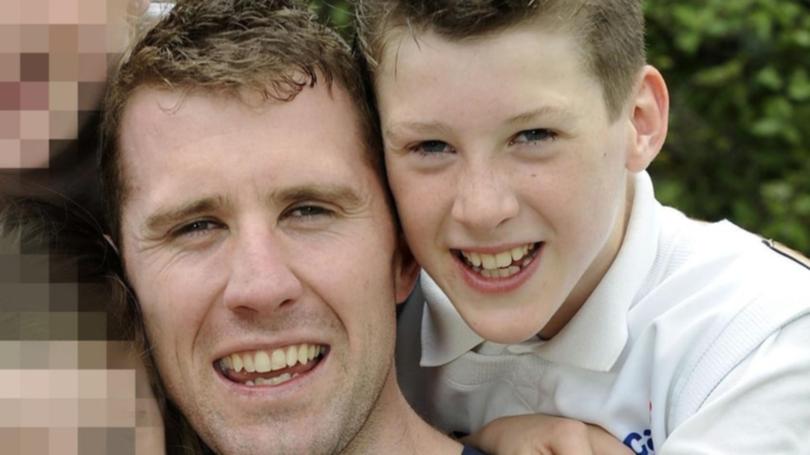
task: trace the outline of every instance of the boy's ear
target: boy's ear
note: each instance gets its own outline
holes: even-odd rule
[[[647,168],[660,151],[667,136],[669,111],[669,96],[666,84],[660,72],[650,65],[646,65],[643,70],[629,107],[630,121],[633,127],[633,134],[632,141],[629,145],[630,149],[627,159],[626,168],[632,172],[639,172]]]
[[[406,300],[413,290],[416,284],[420,268],[406,243],[402,234],[398,234],[397,251],[394,258],[394,279],[396,303],[401,304]]]

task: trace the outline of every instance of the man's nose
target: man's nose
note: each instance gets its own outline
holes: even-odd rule
[[[456,194],[451,211],[452,218],[472,231],[486,232],[496,228],[516,216],[519,211],[519,201],[513,189],[509,176],[495,168],[489,163],[470,163],[462,171],[458,180]]]
[[[246,313],[254,313],[272,311],[293,303],[299,299],[303,292],[303,285],[291,267],[291,255],[286,253],[275,236],[267,230],[239,236],[234,241],[233,249],[230,259],[230,275],[224,294],[225,305],[231,310]]]

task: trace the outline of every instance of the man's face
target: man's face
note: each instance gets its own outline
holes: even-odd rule
[[[131,99],[122,121],[121,148],[128,195],[122,210],[122,249],[127,275],[138,297],[158,368],[170,396],[209,445],[223,453],[333,453],[348,444],[379,404],[380,393],[395,386],[392,370],[395,300],[404,298],[414,278],[403,276],[395,251],[396,237],[380,182],[366,161],[353,104],[341,88],[334,86],[331,94],[321,85],[303,90],[292,102],[251,105],[229,98],[142,89]]]
[[[376,79],[385,144],[385,155],[388,175],[409,245],[420,263],[449,296],[469,325],[485,338],[502,342],[519,342],[537,334],[566,302],[582,302],[592,291],[616,254],[623,234],[627,161],[633,145],[633,124],[626,114],[614,122],[609,120],[600,84],[587,72],[580,58],[580,44],[568,33],[543,31],[537,24],[530,24],[478,39],[450,41],[428,30],[414,39],[406,33],[393,34],[384,54]]]

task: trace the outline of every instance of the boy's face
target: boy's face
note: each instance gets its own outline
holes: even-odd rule
[[[407,239],[418,261],[447,293],[469,325],[483,337],[497,342],[519,342],[538,334],[551,336],[575,313],[605,273],[621,244],[626,218],[629,171],[637,143],[632,115],[626,109],[615,122],[609,119],[599,82],[584,68],[579,43],[568,33],[541,30],[535,23],[472,40],[448,40],[428,30],[414,39],[408,33],[392,34],[376,77],[388,174]]]

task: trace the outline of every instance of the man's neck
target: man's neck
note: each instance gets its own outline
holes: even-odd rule
[[[402,394],[396,381],[393,370],[372,412],[369,416],[363,428],[341,453],[343,455],[357,455],[371,453],[377,453],[389,455],[410,455],[416,453],[428,455],[459,455],[463,449],[459,443],[440,433],[423,421],[409,405]]]

